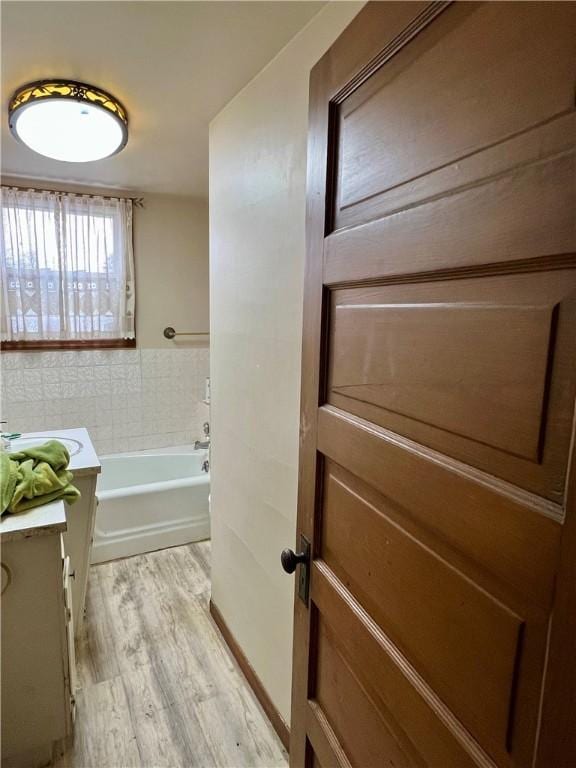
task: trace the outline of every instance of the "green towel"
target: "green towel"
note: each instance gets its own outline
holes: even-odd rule
[[[51,440],[43,444],[17,452],[7,453],[3,451],[0,454],[0,483],[2,510],[0,514],[5,512],[16,513],[60,499],[72,504],[80,497],[80,493],[71,483],[73,476],[67,469],[70,457],[66,447],[57,440]]]

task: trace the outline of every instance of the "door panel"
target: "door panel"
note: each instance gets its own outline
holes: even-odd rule
[[[514,275],[331,290],[327,402],[448,454],[554,500],[561,499],[565,483],[571,424],[566,402],[573,397],[573,383],[563,362],[576,356],[576,341],[572,332],[576,294],[576,274],[569,270],[545,273]]]
[[[388,766],[417,764],[407,744],[404,749],[401,742],[407,740],[399,738],[389,729],[390,723],[387,713],[373,700],[354,672],[354,664],[349,664],[339,649],[333,630],[324,625],[320,614],[317,628],[316,651],[319,662],[316,673],[315,699],[329,722],[339,742],[352,763],[356,765],[377,765],[383,756],[382,765]]]
[[[374,506],[347,482],[346,473],[327,462],[324,488],[322,527],[318,555],[369,614],[403,652],[416,669],[473,730],[493,734],[503,743],[506,739],[512,688],[524,625],[521,618],[392,521],[386,514],[386,505]]]
[[[355,303],[354,293],[347,302],[339,303],[336,294],[333,317],[329,390],[336,395],[380,408],[537,462],[540,454],[540,440],[553,330],[553,306],[474,304],[463,301],[402,304],[386,303],[386,291],[382,291],[377,303]],[[354,403],[348,403],[348,410],[354,410]]]
[[[571,152],[534,163],[521,159],[522,164],[503,177],[470,181],[461,188],[454,187],[438,200],[435,196],[418,200],[417,207],[411,207],[410,199],[405,200],[401,208],[382,217],[352,228],[339,230],[326,238],[324,283],[330,285],[354,281],[381,280],[394,276],[438,270],[450,270],[485,266],[552,255],[573,254],[576,250],[576,228],[573,212],[576,207],[576,190],[573,182],[576,171],[575,155],[573,147]],[[541,227],[542,219],[550,223],[550,227]],[[360,261],[356,255],[360,249],[364,254]]]
[[[359,221],[364,202],[382,196],[388,191],[562,114],[573,109],[573,98],[566,86],[573,74],[573,36],[574,8],[569,2],[551,12],[545,4],[525,3],[521,12],[512,13],[505,3],[460,3],[424,30],[407,46],[339,105],[336,119],[339,136],[335,226],[339,228]],[[542,32],[553,23],[554,46],[550,46],[550,36]]]
[[[454,718],[443,703],[398,653],[396,649],[350,594],[321,563],[315,563],[313,575],[314,583],[315,627],[320,615],[332,628],[332,635],[349,667],[355,671],[358,683],[378,713],[386,731],[396,736],[396,748],[404,750],[405,758],[398,765],[412,765],[411,758],[417,764],[441,766],[452,765],[462,768],[475,765],[491,765],[489,759]],[[324,711],[316,697],[316,689],[313,684],[309,705],[322,729],[333,735],[332,743],[337,745],[332,754],[336,756],[341,750],[352,765],[380,765],[379,761],[362,764],[351,758],[333,730],[339,726]],[[351,723],[350,728],[354,728],[357,710],[341,702]],[[381,738],[379,734],[364,731],[364,738]],[[328,764],[336,765],[344,761],[334,758]],[[318,657],[324,648],[320,645],[313,656]],[[384,765],[389,755],[385,752],[381,757]]]
[[[311,541],[309,601],[295,600],[291,766],[428,766],[440,768],[533,766],[542,729],[539,724],[546,670],[556,663],[547,653],[560,575],[559,552],[565,550],[566,492],[576,389],[576,259],[575,110],[576,3],[388,3],[369,3],[314,69],[311,77],[307,233],[298,532]]]

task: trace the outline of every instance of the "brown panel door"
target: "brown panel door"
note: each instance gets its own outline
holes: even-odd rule
[[[309,597],[301,590],[306,564],[296,590],[291,766],[385,767],[543,766],[553,768],[576,765],[569,686],[574,682],[574,585],[575,534],[567,486],[576,379],[575,81],[576,11],[575,3],[379,3],[369,3],[313,70],[311,81],[306,271],[298,530],[311,544]]]

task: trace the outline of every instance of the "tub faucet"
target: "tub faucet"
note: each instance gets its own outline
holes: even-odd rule
[[[206,438],[204,441],[195,441],[194,446],[194,450],[200,450],[209,449],[210,445],[210,427],[208,422],[203,423],[203,431]]]

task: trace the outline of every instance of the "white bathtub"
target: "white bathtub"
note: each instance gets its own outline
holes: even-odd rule
[[[210,475],[202,471],[202,463],[206,458],[206,451],[195,451],[172,453],[160,451],[156,453],[136,454],[121,454],[101,457],[102,471],[97,484],[98,505],[95,526],[91,562],[96,563],[205,539],[210,535],[208,500]]]

